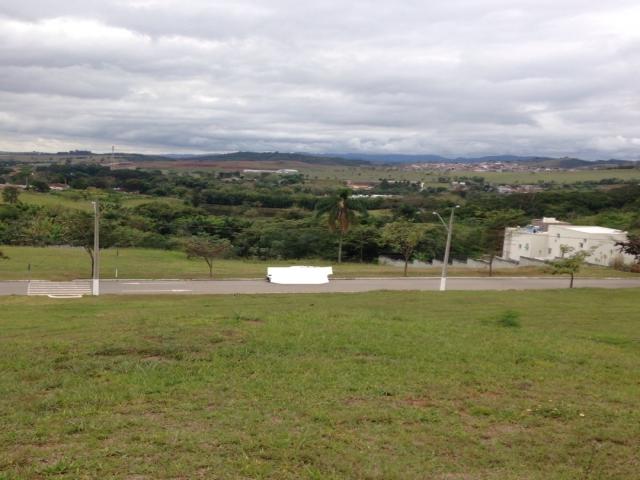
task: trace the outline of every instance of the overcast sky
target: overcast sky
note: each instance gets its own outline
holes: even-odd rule
[[[447,155],[513,154],[572,155],[588,158],[640,158],[640,6],[637,1],[565,0],[318,0],[311,2],[296,0],[2,0],[0,7],[0,150],[53,150],[80,149],[155,152],[286,151],[396,153],[431,153]]]

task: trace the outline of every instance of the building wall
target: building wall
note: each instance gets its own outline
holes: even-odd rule
[[[627,264],[634,263],[634,258],[629,255],[622,254],[615,243],[619,241],[624,241],[628,238],[624,232],[616,233],[594,233],[577,231],[569,225],[549,225],[547,232],[534,233],[518,228],[507,228],[505,232],[505,240],[503,248],[503,258],[519,261],[521,256],[544,260],[553,260],[562,256],[561,245],[566,245],[572,248],[569,255],[581,251],[591,252],[586,260],[588,263],[605,266],[609,266],[618,259]]]
[[[547,232],[532,233],[516,228],[508,228],[505,233],[505,241],[503,247],[503,258],[511,260],[518,261],[521,256],[539,258],[548,258],[549,253],[548,238]]]
[[[627,235],[622,232],[618,234],[608,233],[593,233],[576,231],[568,226],[552,225],[549,228],[549,244],[552,254],[555,258],[563,256],[560,249],[561,245],[567,245],[573,248],[572,253],[582,251],[586,251],[591,253],[586,260],[589,263],[605,266],[610,265],[616,258],[620,258],[624,263],[632,263],[633,259],[631,256],[622,254],[615,243],[619,241],[627,241]]]

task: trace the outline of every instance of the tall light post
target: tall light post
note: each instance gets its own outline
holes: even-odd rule
[[[455,209],[459,208],[461,205],[456,205],[451,208],[451,212],[448,226],[438,212],[432,212],[439,218],[447,232],[447,237],[445,250],[442,269],[440,285],[439,291],[446,291],[447,270],[448,266],[451,243],[453,226],[454,215]]]
[[[98,200],[92,202],[94,209],[94,257],[92,277],[92,295],[97,296],[99,295],[99,262],[100,258],[99,243],[99,205]]]

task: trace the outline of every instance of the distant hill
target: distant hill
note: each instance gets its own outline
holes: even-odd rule
[[[383,154],[349,153],[333,153],[325,155],[350,159],[355,159],[366,160],[375,163],[471,163],[494,162],[520,162],[546,159],[546,157],[523,156],[509,155],[500,155],[477,157],[448,157],[432,154]]]
[[[367,159],[344,158],[330,155],[317,155],[301,153],[259,152],[238,152],[219,154],[202,154],[198,155],[188,154],[147,154],[120,152],[114,153],[113,158],[111,153],[85,153],[81,155],[76,152],[47,153],[43,152],[2,152],[0,156],[0,160],[22,162],[34,162],[59,161],[70,159],[77,161],[96,161],[102,163],[109,162],[111,158],[116,162],[128,161],[143,167],[158,163],[158,166],[169,166],[173,163],[178,164],[188,162],[190,166],[221,165],[232,164],[241,165],[245,168],[260,168],[264,165],[278,166],[279,169],[289,165],[297,166],[311,164],[329,166],[358,166],[371,165]]]
[[[232,153],[181,156],[175,155],[165,155],[165,158],[176,158],[187,159],[192,162],[197,162],[199,161],[208,162],[284,162],[289,163],[294,162],[299,163],[325,165],[331,165],[354,166],[371,164],[367,159],[346,158],[338,156],[326,155],[315,155],[300,153],[260,152],[236,152]]]
[[[344,153],[333,153],[327,155],[349,159],[355,159],[366,160],[373,163],[480,163],[488,162],[526,163],[545,168],[576,168],[587,167],[592,168],[597,166],[612,168],[620,166],[637,166],[639,162],[614,159],[589,161],[577,158],[566,157],[562,158],[535,156],[501,155],[496,155],[476,157],[459,157],[453,158],[430,154],[378,154]]]
[[[640,166],[637,162],[633,161],[612,159],[608,160],[601,160],[589,161],[576,158],[566,158],[556,158],[532,159],[527,162],[533,165],[545,168],[561,168],[565,169],[578,168],[594,168],[598,167],[605,168],[613,168],[627,166]]]
[[[283,168],[288,165],[297,166],[307,165],[340,166],[355,166],[423,163],[464,163],[469,164],[489,162],[523,163],[542,168],[627,168],[640,167],[640,162],[615,159],[589,161],[572,157],[557,158],[541,156],[497,155],[475,157],[460,157],[452,158],[434,154],[378,154],[356,153],[320,153],[312,154],[296,152],[292,153],[274,152],[243,152],[204,154],[146,154],[118,152],[112,157],[116,161],[128,161],[144,166],[156,163],[160,166],[169,166],[188,162],[190,167],[220,165],[223,169],[228,165],[235,164],[244,168],[262,168],[262,164]],[[72,151],[55,153],[35,152],[0,152],[0,160],[22,162],[39,162],[64,159],[71,159],[79,161],[90,161],[109,162],[111,153],[92,153],[84,151]]]
[[[322,156],[342,158],[352,160],[364,160],[373,163],[430,163],[453,162],[454,160],[438,155],[430,154],[374,154],[352,153],[330,153],[326,154],[318,154]]]
[[[113,157],[116,162],[122,161],[137,162],[145,162],[154,161],[171,160],[163,155],[128,153],[116,153]],[[108,160],[111,158],[111,154],[100,154],[98,155],[94,154],[94,157],[98,157],[104,160]]]
[[[558,158],[535,156],[497,155],[477,157],[464,157],[450,158],[433,154],[378,154],[344,153],[308,154],[302,153],[262,152],[235,152],[233,153],[195,155],[181,154],[170,154],[162,156],[168,160],[187,160],[191,162],[231,162],[282,163],[352,166],[378,164],[440,163],[465,163],[506,162],[526,163],[543,168],[562,168],[601,167],[634,166],[637,162],[613,159],[609,160],[588,161],[576,158]],[[159,156],[149,156],[150,159],[156,160]]]

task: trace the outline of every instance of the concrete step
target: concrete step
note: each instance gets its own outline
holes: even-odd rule
[[[47,296],[63,298],[76,298],[85,295],[89,295],[92,293],[91,282],[87,281],[55,282],[45,281],[30,281],[28,288],[28,296]]]

